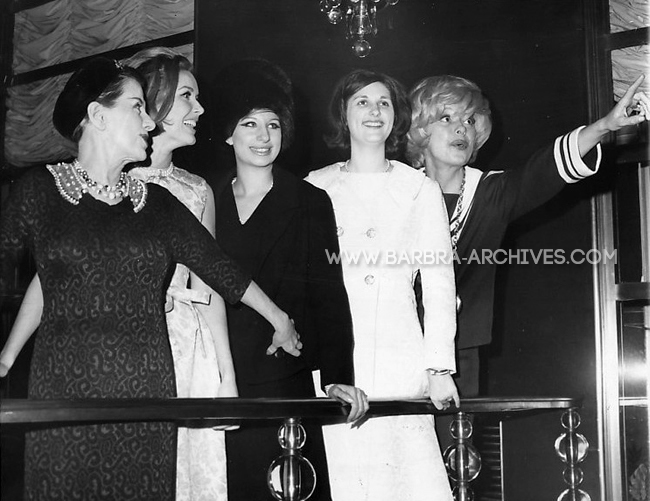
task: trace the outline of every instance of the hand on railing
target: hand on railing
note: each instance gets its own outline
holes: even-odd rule
[[[328,388],[328,396],[343,403],[350,404],[351,408],[347,420],[348,423],[356,421],[363,417],[369,409],[369,405],[368,398],[364,391],[356,387],[350,385],[334,384]]]
[[[434,406],[440,410],[445,410],[449,408],[452,402],[458,407],[460,406],[459,394],[451,374],[436,374],[428,373],[429,387],[429,397]]]

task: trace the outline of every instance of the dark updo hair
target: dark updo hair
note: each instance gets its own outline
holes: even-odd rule
[[[92,102],[97,102],[106,107],[112,107],[123,93],[125,81],[134,80],[144,88],[145,82],[141,75],[135,70],[128,66],[124,66],[115,60],[103,57],[98,57],[92,59],[72,74],[58,98],[55,104],[52,120],[55,128],[62,136],[76,143],[80,141],[87,116],[88,105]]]
[[[329,110],[329,120],[332,131],[323,138],[329,147],[349,151],[350,147],[350,133],[346,119],[348,102],[355,93],[367,86],[376,82],[382,83],[389,91],[395,115],[394,124],[385,146],[387,154],[394,154],[398,152],[409,129],[411,117],[411,109],[406,92],[402,84],[395,79],[383,73],[362,69],[352,71],[338,81],[330,101]]]
[[[276,114],[280,121],[282,136],[282,150],[288,148],[294,137],[294,103],[292,93],[292,84],[288,76],[280,67],[269,61],[262,59],[248,59],[236,62],[221,70],[214,79],[210,93],[212,97],[213,107],[212,119],[219,139],[223,141],[232,135],[239,120],[254,111],[269,110]]]
[[[147,111],[155,123],[158,131],[164,131],[163,123],[173,106],[176,92],[181,71],[193,72],[193,66],[186,57],[170,48],[162,47],[154,47],[141,50],[129,59],[128,63],[139,71],[146,81],[146,88]]]

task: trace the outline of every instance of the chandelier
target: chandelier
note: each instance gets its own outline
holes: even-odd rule
[[[337,24],[345,19],[346,29],[346,38],[352,41],[352,50],[360,58],[366,57],[369,53],[372,47],[367,38],[377,36],[377,28],[376,17],[377,11],[383,8],[397,4],[399,0],[320,0],[320,8],[321,12],[325,13],[328,19],[331,24]]]

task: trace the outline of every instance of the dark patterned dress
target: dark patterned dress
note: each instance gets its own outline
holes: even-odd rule
[[[166,285],[176,262],[184,263],[229,302],[238,302],[250,281],[222,251],[189,210],[164,188],[133,181],[141,189],[141,196],[124,199],[112,207],[85,194],[77,200],[58,192],[66,176],[58,178],[58,190],[53,174],[44,169],[35,169],[22,176],[13,189],[0,223],[0,291],[8,289],[16,260],[27,247],[34,253],[44,297],[44,308],[30,369],[29,398],[43,399],[175,397],[174,367],[166,329],[164,307]],[[26,443],[25,499],[62,500],[169,500],[174,498],[176,441],[174,424],[156,422],[54,427],[27,433]],[[68,164],[58,164],[59,173],[65,174]]]

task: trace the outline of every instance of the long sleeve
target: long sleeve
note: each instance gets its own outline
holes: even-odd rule
[[[164,202],[170,215],[169,233],[166,237],[172,249],[173,256],[176,261],[185,265],[215,291],[232,304],[237,303],[241,298],[250,284],[251,279],[221,248],[212,236],[183,204],[165,190]],[[149,184],[151,192],[165,189]]]
[[[600,144],[581,158],[578,146],[578,137],[581,127],[555,139],[553,143],[535,152],[521,168],[501,173],[495,171],[496,176],[488,173],[486,179],[486,194],[493,204],[501,206],[502,214],[506,221],[511,221],[548,201],[568,184],[573,184],[596,173],[600,165],[601,155]]]
[[[2,208],[0,220],[0,293],[7,293],[14,287],[16,268],[21,258],[28,248],[33,247],[34,231],[33,225],[36,219],[35,204],[39,199],[38,183],[33,181],[34,177],[31,173],[27,173],[13,185],[5,206]]]
[[[465,199],[463,204],[472,204],[458,243],[458,254],[462,260],[455,264],[458,292],[463,302],[463,307],[458,318],[458,347],[462,349],[487,344],[491,340],[496,264],[469,260],[473,254],[499,250],[509,224],[519,217],[548,201],[570,183],[576,182],[596,173],[600,165],[601,149],[598,145],[581,158],[578,146],[580,128],[558,137],[554,142],[539,150],[520,168],[504,171],[491,171],[483,173],[475,169],[467,168],[468,174],[481,177],[472,200]]]
[[[342,269],[340,263],[330,262],[326,256],[340,254],[334,214],[330,199],[325,193],[315,189],[310,189],[314,194],[309,216],[309,293],[310,307],[315,314],[316,326],[318,330],[319,354],[319,364],[323,386],[336,383],[343,384],[353,384],[353,342],[352,321],[347,293],[344,285]]]
[[[417,213],[421,218],[418,248],[432,250],[436,258],[424,262],[420,269],[422,284],[424,315],[425,363],[428,368],[435,368],[455,370],[456,297],[451,246],[446,211],[439,186],[434,182],[427,179],[422,188],[417,201],[418,206]]]

